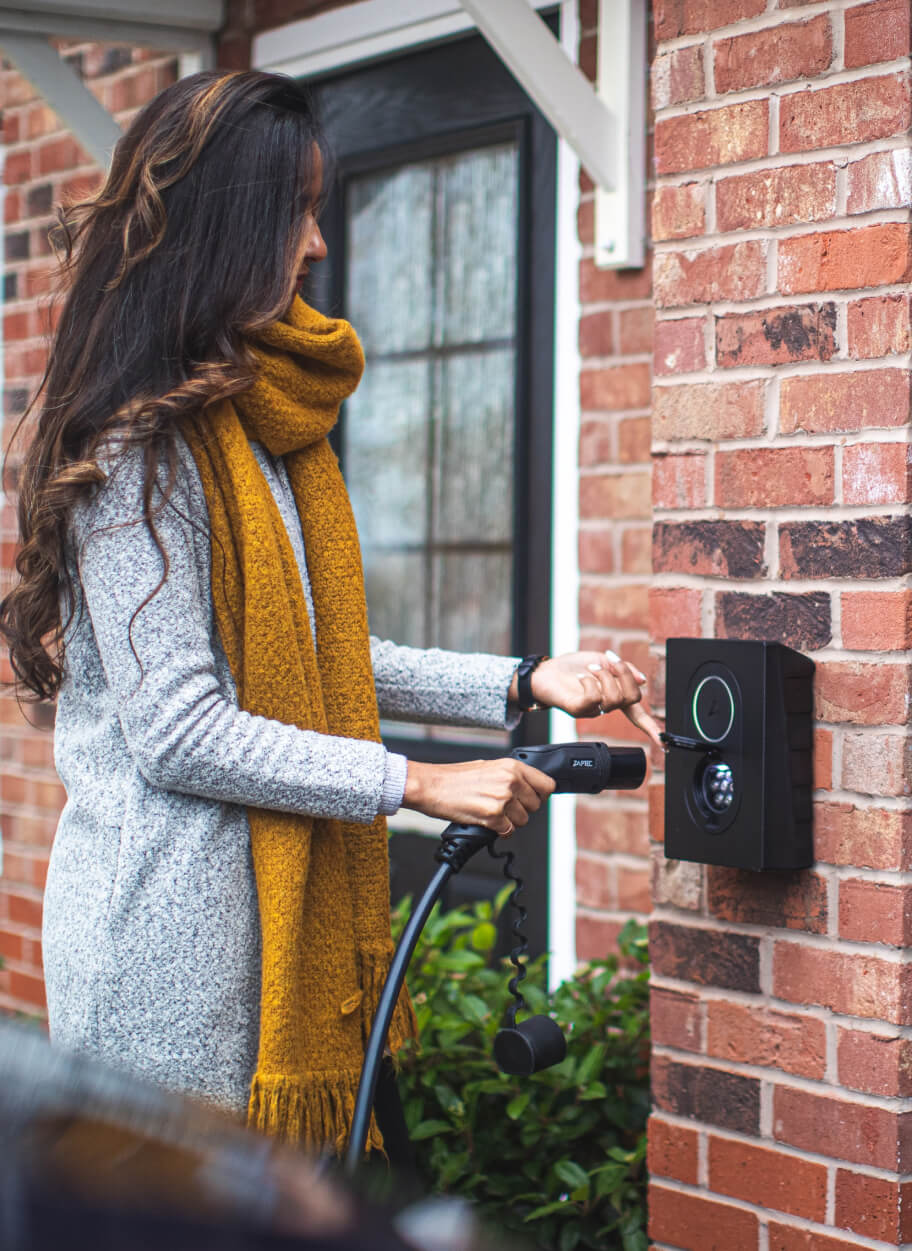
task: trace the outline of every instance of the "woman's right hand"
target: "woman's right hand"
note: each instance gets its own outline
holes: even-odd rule
[[[545,773],[510,757],[451,764],[430,764],[410,760],[402,806],[452,822],[487,827],[502,837],[508,837],[515,828],[526,825],[530,816],[555,789],[555,782]]]

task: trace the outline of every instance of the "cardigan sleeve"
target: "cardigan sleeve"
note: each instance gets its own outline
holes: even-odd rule
[[[201,487],[184,472],[169,503],[159,509],[155,524],[168,567],[163,584],[164,560],[142,516],[143,467],[140,453],[130,451],[121,456],[93,498],[77,506],[72,528],[79,582],[109,689],[113,695],[127,748],[141,774],[153,785],[210,799],[367,823],[388,806],[403,768],[381,744],[312,732],[240,710],[234,690],[219,681],[214,650],[216,636],[208,587],[208,522]]]
[[[508,689],[520,659],[479,653],[461,653],[434,648],[418,649],[371,637],[371,650],[380,714],[387,719],[513,730],[521,718],[520,709],[508,702]]]

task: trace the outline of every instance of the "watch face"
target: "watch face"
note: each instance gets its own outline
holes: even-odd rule
[[[692,714],[695,725],[701,737],[709,743],[719,743],[727,737],[733,725],[735,710],[735,700],[730,686],[721,676],[714,674],[701,679],[693,695]]]

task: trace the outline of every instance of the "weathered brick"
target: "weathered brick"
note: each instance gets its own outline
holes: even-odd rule
[[[579,325],[579,343],[580,353],[584,358],[609,356],[615,351],[614,332],[616,316],[613,310],[606,310],[581,317]]]
[[[707,576],[746,578],[761,578],[765,572],[764,559],[765,525],[759,522],[734,522],[705,520],[689,522],[656,522],[653,528],[652,556],[654,572],[678,572]]]
[[[650,1021],[653,1043],[694,1052],[701,1052],[701,1005],[699,996],[694,993],[677,991],[653,986],[650,992]]]
[[[11,968],[8,972],[8,983],[9,993],[12,998],[42,1012],[46,1010],[46,997],[43,977]]]
[[[653,12],[655,36],[657,41],[676,38],[682,35],[697,34],[761,14],[766,8],[766,0],[656,0]]]
[[[575,930],[577,957],[580,961],[600,960],[610,953],[616,953],[618,949],[617,941],[623,922],[615,919],[579,913],[576,918]]]
[[[703,866],[697,863],[666,858],[659,846],[653,851],[653,876],[652,889],[654,905],[667,905],[693,912],[702,911],[703,897]],[[652,836],[659,840],[664,839],[663,812],[654,812],[650,809]]]
[[[590,473],[581,477],[579,486],[580,514],[582,518],[611,518],[616,519],[649,518],[651,514],[651,484],[649,475],[628,470],[622,473]]]
[[[588,626],[631,629],[644,629],[648,620],[647,609],[649,592],[647,587],[637,583],[607,586],[599,584],[590,584],[584,581],[580,588],[579,609],[581,623]]]
[[[839,935],[852,941],[879,943],[899,947],[912,946],[912,887],[874,881],[869,879],[846,879],[839,883]]]
[[[905,353],[912,347],[912,316],[910,312],[910,298],[906,295],[894,295],[868,298],[848,304],[848,351],[850,358],[865,359]]]
[[[580,401],[582,410],[623,410],[647,408],[650,402],[651,372],[649,364],[644,362],[622,364],[594,369],[584,369],[580,376]]]
[[[650,1237],[656,1242],[669,1245],[689,1251],[734,1251],[734,1247],[746,1251],[758,1245],[759,1217],[753,1212],[718,1201],[709,1196],[697,1195],[666,1188],[656,1183],[650,1183],[648,1201]]]
[[[704,369],[706,362],[705,335],[706,320],[701,317],[688,317],[676,319],[660,320],[655,324],[653,373],[658,376],[664,376]]]
[[[833,776],[833,747],[834,735],[832,730],[825,729],[815,725],[812,734],[812,773],[816,788],[822,790],[832,790]]]
[[[846,504],[862,504],[866,505],[904,503],[910,499],[910,465],[912,461],[912,450],[909,445],[896,443],[879,444],[865,443],[846,447],[843,454],[843,499]]]
[[[587,528],[580,531],[578,538],[578,560],[580,572],[594,574],[609,574],[615,571],[615,534],[612,526],[591,528]]]
[[[809,91],[798,91],[782,97],[780,108],[780,129],[779,144],[781,152],[796,152],[864,142],[905,132],[911,121],[909,81],[904,74],[891,74]]]
[[[680,239],[703,234],[705,227],[706,201],[706,184],[693,182],[675,186],[661,186],[656,189],[652,203],[652,236],[654,240]]]
[[[767,286],[766,259],[768,244],[764,241],[753,240],[745,242],[693,251],[664,252],[656,256],[653,268],[654,296],[657,307],[666,308],[708,303],[719,300],[748,300],[764,294]]]
[[[619,853],[647,856],[649,852],[649,841],[645,811],[619,808],[616,803],[606,804],[590,798],[581,798],[576,809],[576,824],[577,846],[582,849],[603,853]]]
[[[749,382],[695,383],[655,387],[653,394],[653,432],[656,440],[699,439],[714,440],[755,437],[765,431],[764,410],[765,382],[758,380]]]
[[[655,1105],[663,1111],[748,1135],[758,1133],[760,1084],[759,1080],[707,1066],[679,1063],[664,1056],[653,1056],[652,1085]]]
[[[690,509],[704,507],[706,503],[706,455],[699,453],[686,453],[681,455],[657,454],[653,461],[652,491],[654,508]]]
[[[824,1077],[826,1066],[826,1033],[824,1023],[816,1018],[722,1000],[712,1000],[707,1006],[707,1054],[722,1060],[774,1068],[800,1076],[819,1080]]]
[[[652,353],[653,343],[653,330],[655,315],[651,301],[648,305],[619,310],[618,317],[619,352],[626,355],[639,355]]]
[[[798,650],[813,650],[827,645],[832,637],[830,596],[826,593],[791,594],[779,592],[762,595],[738,592],[719,592],[716,597],[716,635],[722,638],[777,639]]]
[[[847,174],[847,208],[850,215],[884,209],[905,207],[912,196],[912,153],[907,147],[891,151],[874,153],[859,160],[849,163]]]
[[[31,894],[25,894],[10,890],[7,893],[7,914],[10,921],[17,925],[27,926],[38,931],[41,927],[42,907],[42,901]]]
[[[856,1173],[846,1169],[838,1169],[836,1175],[836,1202],[835,1225],[869,1238],[887,1241],[895,1247],[905,1240],[900,1238],[900,1188],[897,1180]]]
[[[862,517],[840,521],[818,522],[789,522],[780,526],[780,553],[781,575],[785,578],[846,578],[869,579],[883,577],[899,577],[912,570],[912,517]]]
[[[896,733],[848,733],[843,736],[843,756],[842,785],[846,789],[877,796],[896,796],[912,793],[912,776],[909,771],[912,764],[912,743],[908,742],[905,735]]]
[[[826,1213],[827,1170],[825,1165],[777,1150],[710,1135],[708,1149],[709,1171],[709,1186],[712,1191],[764,1207],[791,1214],[815,1221],[824,1221]]]
[[[836,170],[832,161],[782,167],[723,178],[718,181],[715,188],[717,227],[720,232],[761,227],[775,227],[829,219],[836,211]]]
[[[615,867],[608,858],[583,854],[577,856],[575,876],[576,888],[577,906],[609,911],[617,910],[618,904]]]
[[[584,245],[592,245],[594,241],[595,227],[594,200],[590,198],[581,202],[577,211],[577,225],[579,240]]]
[[[586,468],[601,464],[610,464],[615,460],[614,439],[614,425],[610,420],[603,418],[588,418],[584,416],[580,426],[579,447],[579,465]]]
[[[825,933],[827,929],[827,886],[824,878],[807,871],[781,872],[774,874],[759,874],[755,872],[718,866],[709,866],[707,872],[707,906],[709,913],[723,920],[740,924],[754,924],[800,930],[815,933]]]
[[[679,636],[690,637],[700,637],[702,633],[701,620],[702,591],[691,588],[653,588],[648,594],[649,630],[651,640],[659,645],[669,637]]]
[[[909,720],[910,677],[907,666],[895,664],[848,662],[818,662],[815,678],[815,715],[820,721],[875,725],[903,724]]]
[[[843,593],[841,597],[842,641],[845,649],[883,651],[904,650],[912,645],[912,594],[908,591],[861,591]]]
[[[12,186],[27,181],[32,175],[32,151],[27,149],[12,153],[6,157],[4,167],[4,180],[6,184]]]
[[[756,937],[676,924],[664,920],[653,922],[650,932],[650,952],[653,969],[658,975],[685,979],[696,984],[722,987],[751,992],[759,992],[759,941]]]
[[[661,175],[707,168],[763,157],[768,153],[768,100],[752,100],[745,102],[659,120],[655,128],[655,150],[656,174]]]
[[[834,501],[834,455],[832,447],[789,447],[718,452],[716,458],[715,502],[719,506],[728,508],[826,505]]]
[[[829,361],[836,351],[836,309],[833,303],[807,305],[726,315],[715,318],[716,360],[721,367],[734,367],[748,365],[776,365],[807,360]]]
[[[819,1004],[839,1013],[900,1024],[910,1023],[912,1004],[907,1001],[912,982],[912,970],[897,963],[858,952],[848,953],[779,940],[774,950],[773,992],[776,997],[795,1003]]]
[[[797,1228],[771,1221],[769,1225],[769,1251],[858,1251],[857,1243],[845,1241],[841,1238],[834,1237],[803,1227]]]
[[[883,1035],[864,1030],[839,1028],[837,1045],[838,1077],[840,1084],[849,1088],[883,1096],[907,1098],[912,1095],[912,1040],[895,1034]]]
[[[625,417],[617,422],[617,433],[618,443],[617,460],[619,464],[648,464],[650,459],[651,441],[651,422],[649,416]]]
[[[815,805],[814,827],[815,855],[818,860],[835,864],[880,869],[905,869],[912,866],[912,813],[868,807],[859,808],[849,804],[819,803]]]
[[[656,55],[650,70],[650,82],[653,109],[658,110],[678,104],[701,99],[705,93],[705,79],[703,61],[703,49],[699,43]]]
[[[861,288],[908,281],[912,273],[912,235],[907,223],[887,223],[852,230],[824,232],[799,236],[780,242],[778,258],[778,287],[784,293],[791,293]]]
[[[847,9],[844,15],[844,62],[847,69],[896,59],[910,55],[910,18],[907,0],[875,0],[874,3],[861,4]]]
[[[895,1170],[903,1165],[902,1137],[907,1131],[912,1113],[904,1113],[781,1086],[774,1091],[774,1138],[801,1149],[877,1168]]]
[[[651,296],[652,280],[649,259],[644,266],[633,269],[600,269],[589,257],[580,261],[580,300],[582,304],[589,304],[614,301],[645,299]]]
[[[714,44],[714,77],[716,90],[721,93],[762,85],[784,82],[803,77],[815,77],[830,66],[833,56],[833,41],[830,17],[824,14],[804,22],[782,23],[775,31],[775,37],[766,29],[717,40]]]
[[[668,1177],[695,1185],[697,1181],[697,1152],[698,1136],[696,1130],[669,1123],[656,1114],[650,1117],[648,1128],[648,1147],[647,1156],[649,1172],[653,1176]]]

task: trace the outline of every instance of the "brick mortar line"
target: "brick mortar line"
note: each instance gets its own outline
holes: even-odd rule
[[[850,288],[839,288],[832,290],[791,293],[772,292],[746,300],[712,300],[680,305],[663,306],[656,309],[656,324],[709,315],[743,314],[766,311],[783,305],[828,303],[849,304],[870,298],[890,296],[909,296],[909,282]],[[867,358],[860,358],[859,364],[863,364]],[[788,366],[783,366],[768,367],[780,369]],[[700,249],[709,252],[713,248]],[[724,373],[735,372],[726,369]]]
[[[912,441],[912,430],[908,427],[866,427],[857,431],[807,432],[791,432],[787,434],[779,434],[767,439],[751,436],[741,439],[722,439],[711,441],[714,451],[748,451],[772,449],[827,447],[840,446],[844,448],[865,445],[893,444],[908,446]],[[682,440],[673,442],[673,446],[682,448],[684,444],[694,444],[698,450],[705,449],[707,440]],[[655,506],[655,511],[676,511],[684,513],[699,510],[693,509],[665,509]],[[671,442],[667,440],[655,440],[653,447]],[[653,458],[657,458],[664,453],[654,451]],[[851,509],[855,505],[843,505]]]
[[[806,1078],[780,1070],[709,1055],[682,1051],[677,1048],[653,1042],[651,1054],[674,1061],[680,1067],[688,1067],[751,1078],[760,1081],[771,1081],[775,1087],[805,1093],[815,1097],[828,1097],[837,1091],[842,1101],[867,1110],[878,1109],[893,1114],[908,1108],[909,1096],[883,1096],[856,1091],[844,1086],[833,1086],[823,1081]],[[870,1168],[874,1166],[859,1164],[858,1168]],[[757,1136],[754,1141],[763,1141]],[[883,1170],[890,1173],[896,1170]]]
[[[777,943],[796,943],[805,948],[847,956],[875,958],[898,969],[912,968],[912,948],[890,948],[879,942],[866,942],[817,934],[804,930],[782,929],[759,923],[740,921],[723,921],[715,917],[702,914],[695,917],[692,924],[688,924],[688,918],[678,914],[668,920],[682,928],[715,932],[754,938],[770,937]],[[651,915],[651,919],[658,921],[664,920],[660,904]]]
[[[707,1005],[716,1002],[728,1004],[734,1002],[748,1009],[771,1008],[783,1015],[817,1021],[824,1025],[832,1024],[845,1030],[867,1032],[873,1034],[887,1035],[893,1040],[912,1041],[912,1026],[901,1026],[871,1018],[854,1017],[816,1004],[793,1004],[789,1001],[782,1001],[769,994],[701,985],[652,973],[649,984],[658,989],[680,994],[682,986],[699,996],[700,1002]],[[691,1056],[704,1055],[672,1044],[663,1044],[669,1049]],[[778,1073],[787,1071],[771,1065],[767,1071]],[[786,1009],[779,1009],[779,1003],[787,1003]],[[825,1085],[827,1079],[819,1079]],[[895,1096],[879,1096],[888,1099]]]
[[[678,45],[684,47],[689,46],[695,41],[704,42],[716,37],[731,37],[743,32],[750,33],[767,29],[773,29],[778,25],[788,24],[784,15],[789,10],[773,9],[752,17],[741,19],[710,30],[676,37],[657,42],[656,47],[659,52],[667,47],[677,50]],[[819,0],[818,4],[812,1],[801,8],[801,14],[822,15],[837,14],[853,7],[858,7],[859,0]],[[779,17],[779,22],[770,20]]]
[[[668,1113],[661,1109],[654,1108],[653,1113],[679,1128],[692,1127],[695,1123],[706,1127],[708,1131],[721,1140],[740,1145],[757,1146],[799,1159],[841,1167],[847,1167],[866,1176],[890,1179],[903,1179],[911,1175],[898,1172],[894,1169],[886,1169],[868,1165],[842,1161],[837,1157],[830,1156],[785,1143],[771,1137],[760,1138],[726,1128],[716,1127],[707,1122],[695,1122],[678,1114]],[[767,1147],[768,1142],[777,1143],[774,1148]]]
[[[716,522],[752,522],[764,521],[794,524],[803,522],[828,523],[866,518],[894,518],[908,515],[907,510],[910,506],[907,500],[866,505],[846,505],[834,501],[831,505],[793,503],[783,507],[783,511],[800,509],[826,511],[826,517],[808,517],[806,513],[794,518],[786,519],[768,505],[758,505],[754,508],[717,505],[702,506],[691,510],[654,508],[652,515],[656,523],[689,524],[703,521]],[[624,468],[608,461],[604,470],[594,469],[589,472],[605,476],[622,476]],[[781,448],[762,445],[744,451],[788,451],[801,449],[793,445]],[[725,574],[724,580],[758,582],[762,576],[737,578]],[[706,578],[713,576],[720,578],[724,575],[699,575],[682,573],[680,576]],[[799,579],[769,578],[764,581],[791,582]],[[820,445],[808,445],[809,450],[819,449]],[[654,571],[656,577],[670,575]],[[881,581],[878,579],[865,579],[865,581]]]
[[[824,593],[832,591],[886,591],[909,590],[907,575],[878,579],[867,579],[860,584],[858,578],[784,579],[770,580],[725,578],[718,576],[677,573],[653,572],[650,583],[658,589],[685,589],[722,592],[734,583],[746,589],[755,589],[760,593],[776,591],[798,594],[809,594],[816,591]],[[607,585],[615,584],[621,575],[599,575]],[[788,518],[792,522],[807,520],[823,523],[834,518]],[[590,579],[595,576],[586,574],[585,578]]]
[[[694,385],[701,382],[723,382],[768,381],[780,377],[856,375],[872,372],[881,372],[884,368],[908,369],[912,356],[908,351],[879,357],[833,358],[829,361],[800,360],[775,364],[751,364],[729,367],[717,365],[679,375],[687,378],[685,383],[662,380],[677,378],[677,374],[655,374],[653,381],[652,393],[682,385]],[[779,298],[770,303],[771,297],[763,297],[763,302],[753,306],[721,309],[714,305],[676,306],[680,309],[697,308],[697,312],[656,321],[657,326],[696,318],[747,317],[753,314],[775,312],[783,307],[808,306],[819,304],[849,305],[871,298],[888,298],[904,294],[892,286],[883,289],[857,288],[858,292],[872,291],[872,297],[865,294],[853,298],[844,288],[831,299],[798,298],[790,301]]]
[[[704,181],[717,187],[720,182],[754,173],[764,173],[801,166],[833,164],[837,172],[870,156],[909,150],[912,146],[912,137],[906,131],[898,131],[893,134],[876,138],[790,152],[778,152],[715,165],[703,166],[688,170],[672,171],[655,175],[654,189],[658,191],[666,187],[678,187]],[[587,194],[589,198],[594,199],[594,192]]]
[[[590,849],[577,845],[576,854],[577,861],[590,861],[594,863],[608,866],[617,864],[622,867],[639,869],[650,860],[647,853],[640,854],[626,851],[616,851],[602,852]]]
[[[726,93],[662,107],[654,111],[654,125],[657,129],[661,122],[702,113],[714,112],[724,108],[759,101],[769,101],[774,95],[781,101],[795,95],[801,94],[809,97],[836,86],[849,85],[885,79],[901,79],[910,73],[910,62],[908,56],[888,61],[876,62],[870,65],[826,71],[816,75],[808,75],[782,81],[735,89]]]
[[[853,1244],[860,1251],[895,1251],[896,1244],[872,1239],[844,1228],[811,1221],[791,1213],[760,1207],[749,1202],[673,1179],[663,1178],[653,1178],[654,1184],[674,1192],[704,1199],[710,1198],[715,1202],[754,1214],[763,1221],[774,1219],[781,1224],[795,1223],[794,1227],[814,1234],[826,1236],[832,1239],[844,1234],[855,1240]],[[746,1247],[738,1251],[749,1251]]]
[[[822,233],[843,232],[887,224],[907,225],[909,221],[909,209],[901,206],[892,206],[842,214],[837,213],[829,217],[807,222],[801,221],[786,223],[779,226],[761,226],[697,234],[680,238],[652,240],[654,256],[676,255],[682,252],[704,250],[694,246],[687,247],[691,240],[712,239],[714,247],[757,241],[780,242]]]
[[[848,790],[837,786],[825,789],[821,788],[812,792],[812,798],[818,802],[825,800],[833,803],[850,805],[857,808],[867,810],[880,810],[905,814],[909,812],[906,799],[901,796],[877,796]],[[910,870],[898,870],[903,873]]]

